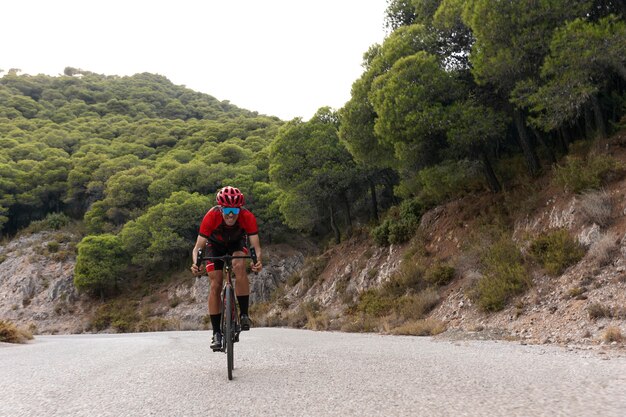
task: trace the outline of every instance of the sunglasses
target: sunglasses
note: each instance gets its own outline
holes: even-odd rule
[[[240,208],[230,207],[223,207],[222,206],[221,211],[224,215],[229,215],[231,214],[238,215],[240,211]]]

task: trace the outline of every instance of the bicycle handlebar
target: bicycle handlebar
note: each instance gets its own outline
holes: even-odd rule
[[[250,248],[250,255],[240,256],[227,255],[219,256],[204,257],[204,249],[199,249],[197,254],[196,265],[199,268],[204,260],[221,260],[244,259],[251,259],[255,265],[257,263],[257,259],[256,252],[254,248]]]

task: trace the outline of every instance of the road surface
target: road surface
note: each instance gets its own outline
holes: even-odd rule
[[[512,342],[474,341],[451,342],[425,338],[325,332],[272,328],[259,328],[243,334],[235,350],[234,381],[227,381],[226,355],[209,351],[210,333],[205,331],[99,335],[39,336],[27,345],[0,344],[0,416],[329,416],[626,416],[626,357],[599,355],[597,351],[573,352],[555,346],[524,346]]]

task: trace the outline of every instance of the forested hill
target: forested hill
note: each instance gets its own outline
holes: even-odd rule
[[[568,0],[497,2],[489,0],[390,0],[385,18],[389,33],[383,43],[364,51],[363,74],[353,83],[350,99],[342,109],[321,108],[309,121],[297,119],[287,122],[236,107],[172,83],[160,75],[106,76],[67,67],[60,77],[24,75],[10,69],[0,80],[0,234],[8,237],[25,228],[54,228],[76,219],[81,228],[75,284],[84,288],[103,289],[131,271],[165,271],[186,263],[199,221],[219,187],[232,183],[246,194],[246,204],[258,217],[267,243],[303,231],[324,245],[340,241],[355,230],[368,230],[379,246],[405,242],[413,236],[423,213],[436,206],[468,195],[531,196],[535,180],[555,167],[555,179],[564,190],[578,192],[599,187],[622,167],[611,155],[593,153],[594,145],[624,125],[626,109],[626,9],[623,2],[608,0]],[[503,205],[499,223],[505,234],[512,234],[511,215]]]
[[[208,196],[224,183],[233,182],[248,190],[250,204],[259,208],[263,205],[254,196],[253,189],[263,189],[263,196],[270,195],[267,174],[267,147],[281,123],[277,118],[262,116],[172,83],[163,76],[145,73],[127,77],[107,76],[66,68],[63,77],[21,75],[11,70],[0,79],[0,234],[10,234],[51,213],[61,213],[75,219],[87,218],[87,233],[117,232],[130,220],[136,218],[150,207],[164,203],[174,191],[183,204],[208,206]],[[197,223],[195,214],[191,223]]]

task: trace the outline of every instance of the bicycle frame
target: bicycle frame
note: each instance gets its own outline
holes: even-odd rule
[[[238,341],[240,330],[240,320],[233,282],[236,277],[233,277],[233,272],[232,259],[250,259],[255,263],[257,262],[255,249],[250,247],[250,255],[241,256],[225,255],[221,256],[205,257],[202,249],[198,250],[196,264],[199,268],[203,261],[210,261],[221,260],[225,263],[223,273],[225,276],[221,291],[221,323],[222,345],[220,351],[227,353],[227,360],[228,378],[232,381],[232,371],[234,367],[234,343]]]

